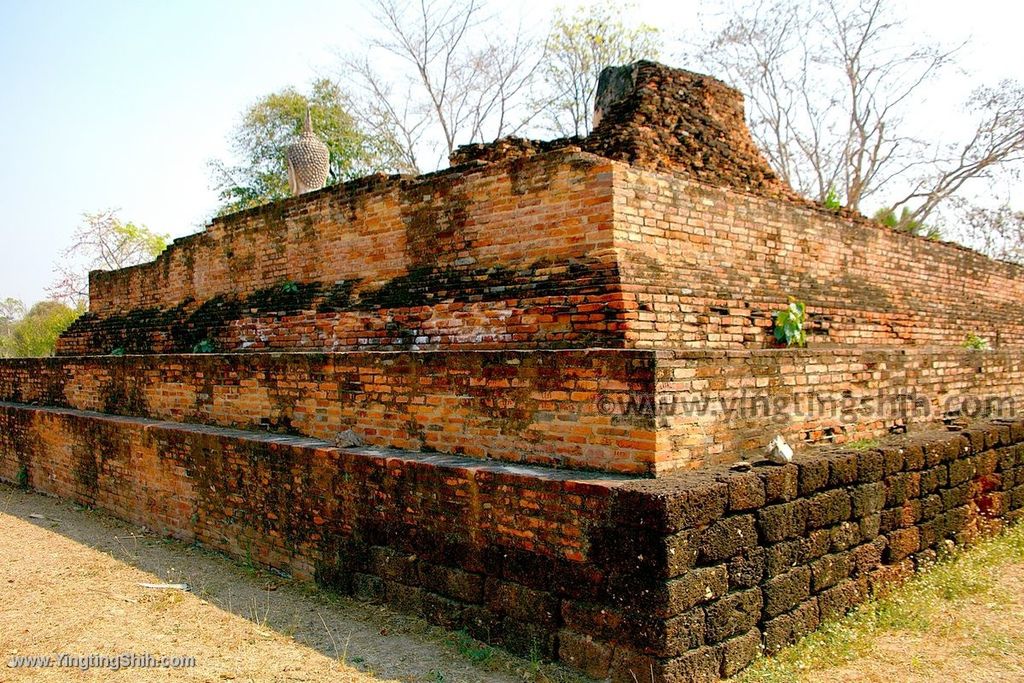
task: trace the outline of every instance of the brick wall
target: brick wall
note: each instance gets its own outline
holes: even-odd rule
[[[971,331],[999,345],[1018,346],[1024,329],[1024,269],[991,260],[967,249],[901,233],[847,213],[835,214],[806,202],[713,187],[662,171],[646,170],[567,148],[414,178],[360,181],[214,221],[207,232],[178,241],[153,264],[92,276],[91,310],[58,341],[59,354],[188,352],[204,340],[220,351],[485,348],[688,347],[733,348],[773,346],[772,317],[793,296],[809,304],[811,344],[960,344]]]
[[[657,457],[653,416],[641,414],[622,417],[601,413],[597,396],[653,395],[654,357],[649,352],[618,350],[567,351],[547,351],[295,354],[164,355],[6,360],[0,363],[0,400],[93,410],[107,413],[308,436],[333,441],[339,432],[352,429],[368,444],[563,467],[644,474],[654,471]]]
[[[149,308],[171,308],[188,299],[204,302],[222,294],[250,293],[289,280],[300,282],[359,281],[363,286],[380,285],[417,269],[432,268],[466,271],[496,263],[507,265],[578,257],[609,243],[610,163],[595,156],[569,153],[516,165],[463,167],[414,178],[373,176],[214,220],[205,232],[177,240],[157,261],[116,272],[96,272],[91,277],[90,310],[99,314]]]
[[[528,158],[554,150],[572,148],[624,163],[636,168],[669,172],[679,177],[718,187],[729,187],[741,191],[793,201],[799,196],[776,176],[754,142],[745,123],[743,94],[713,77],[642,60],[627,66],[617,67],[619,88],[604,89],[600,83],[594,103],[602,109],[600,120],[595,117],[595,127],[590,135],[546,141],[506,138],[490,143],[465,145],[457,149],[450,160],[453,166],[477,161],[489,163]]]
[[[782,309],[790,296],[807,302],[809,317],[809,344],[934,344],[961,345],[968,333],[976,333],[995,343],[1019,347],[1024,333],[1024,268],[994,261],[963,247],[901,233],[844,211],[840,216],[808,202],[785,201],[689,182],[671,174],[615,165],[615,243],[624,249],[619,262],[620,278],[629,285],[626,306],[639,317],[629,327],[627,346],[665,348],[688,347],[734,348],[772,346],[772,313]]]
[[[416,178],[368,178],[215,220],[205,232],[178,240],[154,262],[114,272],[93,272],[90,281],[90,310],[58,342],[58,354],[107,353],[120,347],[130,352],[189,352],[198,341],[214,342],[220,350],[400,348],[461,345],[488,348],[543,344],[551,346],[622,346],[614,341],[618,311],[611,243],[611,161],[571,151],[548,157],[491,166],[462,167]]]
[[[1024,358],[1014,350],[981,351],[928,347],[832,347],[813,349],[651,351],[626,349],[537,351],[463,351],[148,355],[4,360],[0,366],[0,399],[126,415],[303,435],[330,440],[349,428],[370,444],[570,468],[661,475],[672,471],[760,458],[766,443],[777,432],[795,444],[841,443],[956,418],[1024,416]]]
[[[563,607],[602,601],[609,588],[604,570],[586,561],[596,540],[608,536],[611,479],[476,461],[466,458],[394,451],[336,448],[319,441],[50,408],[0,403],[0,479],[16,482],[21,471],[33,488],[101,508],[154,530],[276,568],[367,600],[384,601],[448,627],[468,629],[475,636],[525,654],[556,658]]]
[[[332,441],[339,432],[353,429],[367,444],[572,468],[662,476],[673,470],[761,458],[766,442],[781,433],[794,445],[845,442],[887,435],[891,429],[914,429],[951,417],[1024,416],[1024,358],[1010,350],[984,352],[932,347],[832,347],[815,349],[651,351],[629,350],[350,352],[331,354],[204,354],[4,360],[0,365],[0,400],[6,400],[313,437]]]
[[[560,659],[592,675],[617,682],[710,681],[739,671],[756,656],[761,645],[773,652],[935,558],[947,539],[963,543],[1020,516],[1024,503],[1024,421],[895,438],[875,449],[806,453],[794,465],[757,467],[746,473],[717,468],[654,480],[615,480],[445,456],[365,449],[340,449],[313,440],[6,403],[0,405],[0,478],[102,508],[155,530],[271,566],[367,600],[381,601],[518,652]]]
[[[895,430],[917,429],[940,421],[994,417],[1024,417],[1024,358],[1017,350],[978,351],[932,347],[831,347],[810,349],[694,351],[657,351],[656,398],[653,405],[634,413],[656,415],[661,448],[672,455],[663,467],[692,467],[762,458],[767,440],[779,433],[798,449],[802,444],[841,443],[876,438]]]

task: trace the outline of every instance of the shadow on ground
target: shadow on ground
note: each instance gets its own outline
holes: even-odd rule
[[[585,681],[559,666],[524,660],[430,625],[420,619],[322,591],[201,548],[157,536],[98,511],[0,484],[0,615],[0,652],[8,662],[13,655],[106,652],[186,652],[197,657],[197,669],[173,675],[198,680],[348,680],[362,682],[388,680],[440,682]],[[144,582],[187,583],[191,591],[146,589],[137,585]]]

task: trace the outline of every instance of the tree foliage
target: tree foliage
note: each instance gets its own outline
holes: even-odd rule
[[[26,312],[22,303],[15,299],[7,299],[0,304],[0,357],[32,357],[52,355],[58,336],[80,316],[84,310],[81,306],[74,308],[57,301],[43,301],[36,304]]]
[[[314,131],[327,145],[330,155],[329,185],[395,167],[395,151],[385,140],[366,133],[349,112],[344,95],[337,83],[327,79],[319,79],[313,83],[308,95],[290,87],[260,98],[245,110],[240,123],[230,135],[230,146],[238,162],[234,165],[220,159],[210,162],[215,187],[219,192],[221,203],[218,216],[290,196],[285,149],[301,132],[307,106],[310,110]]]
[[[86,301],[88,297],[88,273],[93,270],[116,270],[153,260],[167,247],[169,234],[156,233],[144,225],[131,222],[124,222],[118,217],[116,208],[83,214],[83,219],[74,234],[70,245],[62,251],[55,268],[57,279],[47,290],[53,299],[77,305]]]
[[[629,27],[620,20],[622,5],[607,1],[582,7],[569,16],[562,8],[557,10],[546,42],[546,55],[541,74],[549,92],[549,100],[540,104],[545,121],[556,133],[564,136],[585,135],[591,131],[595,95],[599,73],[607,66],[626,64],[642,59],[657,59],[660,47],[660,34],[658,28],[645,24]]]
[[[16,322],[24,316],[25,312],[24,305],[20,300],[13,298],[6,298],[0,302],[0,354],[3,354],[5,341],[9,338]]]

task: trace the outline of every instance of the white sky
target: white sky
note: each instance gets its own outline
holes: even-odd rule
[[[371,23],[361,2],[337,0],[296,0],[290,3],[267,0],[89,0],[0,0],[0,124],[3,162],[0,182],[6,194],[0,221],[0,237],[5,251],[0,277],[0,299],[13,295],[29,304],[44,297],[44,287],[53,280],[52,265],[78,223],[82,212],[120,206],[122,217],[179,236],[199,230],[216,205],[206,161],[227,155],[224,139],[252,100],[291,84],[302,89],[317,76],[335,72],[338,51],[357,50]],[[907,2],[911,30],[946,43],[973,40],[960,56],[963,74],[952,74],[916,105],[922,127],[940,132],[973,83],[994,83],[1008,77],[1024,80],[1020,27],[1024,12],[1018,2],[976,1]],[[718,9],[716,2],[638,0],[628,19],[660,26],[668,43],[662,61],[680,66],[672,40],[699,28],[699,12]],[[518,4],[528,25],[544,26],[556,3],[526,0]]]

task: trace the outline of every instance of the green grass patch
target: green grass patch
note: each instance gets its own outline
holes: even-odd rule
[[[451,642],[460,655],[475,664],[484,664],[491,660],[495,653],[494,649],[488,645],[473,638],[464,630],[460,630],[451,634]]]
[[[880,444],[880,440],[876,438],[864,438],[852,441],[844,445],[846,448],[859,451],[869,450],[876,447]]]
[[[957,549],[947,553],[935,566],[921,572],[887,596],[869,601],[842,619],[824,624],[816,631],[772,657],[761,658],[736,678],[741,683],[786,683],[805,678],[814,672],[845,664],[870,653],[878,639],[895,632],[907,632],[936,637],[948,636],[962,626],[945,616],[949,609],[970,600],[982,599],[988,605],[1006,603],[1010,597],[999,581],[1000,568],[1009,564],[1024,562],[1024,524],[1020,524],[993,538],[984,541],[966,550]],[[988,634],[972,633],[971,656],[984,656],[989,653],[1009,651],[1011,645],[1002,634],[994,632]]]

